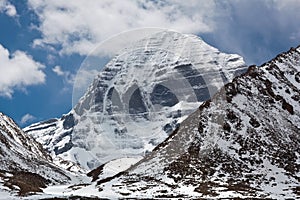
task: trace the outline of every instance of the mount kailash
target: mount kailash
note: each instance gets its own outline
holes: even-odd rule
[[[243,60],[239,55],[222,53],[205,43],[199,37],[167,31],[155,34],[128,46],[122,53],[112,59],[95,78],[85,94],[71,111],[60,118],[34,124],[21,130],[9,117],[0,114],[0,160],[0,196],[15,199],[17,195],[36,194],[24,198],[37,199],[57,197],[73,198],[77,195],[104,198],[195,198],[199,199],[242,198],[273,199],[299,198],[300,164],[300,126],[300,47],[293,48],[259,67],[251,65],[246,72],[240,75],[246,69]]]

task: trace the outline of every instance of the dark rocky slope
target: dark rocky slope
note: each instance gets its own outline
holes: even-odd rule
[[[0,113],[0,185],[0,189],[10,191],[14,193],[18,191],[18,194],[23,195],[33,192],[42,192],[41,188],[43,188],[50,184],[65,183],[71,179],[65,173],[65,172],[53,164],[50,156],[43,150],[42,146],[29,136],[22,131],[15,123],[12,119]]]

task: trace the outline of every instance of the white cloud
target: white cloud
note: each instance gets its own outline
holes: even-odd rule
[[[248,64],[261,64],[272,58],[277,54],[291,47],[292,46],[299,45],[300,37],[300,29],[299,25],[300,17],[300,5],[299,0],[253,0],[249,1],[239,0],[226,0],[222,1],[216,1],[216,13],[218,13],[215,20],[216,28],[212,34],[216,41],[216,44],[223,50],[237,53],[243,56]]]
[[[62,70],[60,66],[54,66],[56,67],[52,68],[52,71],[58,75],[58,76],[62,76],[66,74],[62,71]]]
[[[208,32],[213,30],[213,25],[212,18],[215,14],[214,11],[215,1],[197,0],[192,0],[188,2],[177,0],[156,1],[140,0],[124,0],[120,1],[114,0],[103,0],[99,1],[91,0],[76,0],[68,1],[54,0],[50,1],[34,0],[29,0],[30,7],[36,12],[39,17],[40,23],[38,27],[42,34],[42,38],[35,40],[34,45],[57,44],[62,46],[62,53],[69,54],[76,53],[87,55],[98,43],[111,36],[120,32],[135,28],[144,27],[158,27],[172,29],[188,33]]]
[[[47,60],[48,64],[54,64],[55,62],[56,57],[54,55],[50,54],[47,55]]]
[[[195,34],[209,33],[219,48],[245,56],[247,60],[258,62],[260,60],[264,60],[275,53],[266,49],[280,49],[279,47],[275,47],[277,42],[281,48],[285,49],[284,43],[287,47],[292,45],[290,41],[296,42],[300,40],[300,30],[299,26],[300,14],[299,10],[300,8],[299,0],[253,0],[249,1],[241,0],[191,0],[187,1],[177,0],[164,0],[160,1],[144,0],[103,0],[99,1],[91,0],[74,0],[70,1],[62,0],[54,0],[50,1],[38,0],[28,0],[29,5],[39,18],[40,23],[36,27],[41,31],[42,36],[33,42],[33,46],[40,46],[46,48],[61,47],[57,50],[62,54],[69,54],[78,53],[82,55],[88,55],[99,43],[113,35],[125,31],[137,28],[146,27],[154,27],[172,29],[185,33],[197,33]]]
[[[32,116],[32,115],[28,113],[24,115],[21,119],[21,123],[22,125],[32,121],[36,119],[36,117]]]
[[[63,71],[61,67],[60,66],[56,66],[52,68],[52,71],[58,76],[63,77],[63,81],[65,85],[65,88],[64,86],[63,91],[67,90],[70,85],[73,85],[74,81],[75,75],[73,74],[69,71]]]
[[[7,5],[6,8],[6,14],[11,17],[18,15],[17,14],[16,8],[12,5]]]
[[[17,12],[15,6],[10,3],[6,0],[0,0],[0,13],[5,13],[7,15],[11,17],[13,17],[17,15]]]
[[[16,88],[21,89],[25,89],[27,86],[41,84],[45,82],[46,74],[41,70],[45,67],[41,63],[34,61],[31,56],[27,55],[24,51],[17,51],[12,54],[0,44],[0,61],[1,59],[0,68],[0,95],[5,96],[11,98],[13,93]]]

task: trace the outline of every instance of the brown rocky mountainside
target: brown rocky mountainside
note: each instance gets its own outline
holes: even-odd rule
[[[51,162],[51,158],[42,148],[41,144],[37,143],[36,141],[21,130],[12,119],[0,113],[0,183],[0,187],[3,183],[5,189],[11,189],[13,193],[18,192],[19,195],[24,195],[31,192],[42,192],[41,188],[43,188],[50,184],[64,183],[68,182],[70,178],[66,175],[64,171],[60,169]]]

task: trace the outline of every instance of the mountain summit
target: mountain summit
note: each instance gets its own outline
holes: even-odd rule
[[[225,54],[207,44],[197,36],[182,34],[170,31],[164,31],[130,44],[107,64],[99,74],[95,74],[95,78],[85,94],[69,114],[65,115],[60,119],[54,119],[29,126],[23,130],[32,136],[44,146],[54,157],[58,156],[62,158],[77,163],[86,169],[92,169],[108,161],[124,157],[135,157],[139,159],[168,137],[168,135],[178,127],[180,123],[204,101],[208,99],[220,88],[238,74],[245,70],[245,63],[240,56],[232,54]]]
[[[55,162],[74,172],[75,162],[85,169],[94,168],[88,173],[70,173],[55,166],[39,144],[17,127],[15,123],[5,115],[0,114],[0,161],[6,165],[1,165],[0,176],[0,194],[8,191],[10,196],[16,189],[21,194],[32,192],[45,192],[36,197],[56,197],[77,198],[77,195],[104,198],[140,198],[229,199],[295,199],[299,198],[300,163],[300,47],[293,48],[261,66],[250,66],[246,72],[228,81],[238,71],[243,69],[243,62],[239,56],[224,54],[206,44],[198,37],[170,32],[162,32],[132,44],[120,54],[113,58],[95,78],[85,94],[71,112],[61,118],[38,123],[25,128],[26,132],[35,137],[52,155]],[[49,186],[43,189],[49,183],[58,183],[63,185]],[[197,106],[192,114],[187,114]],[[196,105],[203,100],[201,106]],[[228,82],[221,88],[223,82]]]

